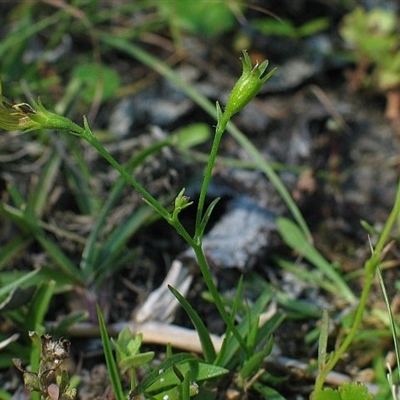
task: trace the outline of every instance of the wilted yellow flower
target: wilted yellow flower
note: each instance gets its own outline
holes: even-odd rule
[[[32,105],[25,103],[13,104],[2,95],[2,91],[1,80],[0,81],[0,128],[6,130],[18,130],[29,131],[41,129],[68,130],[77,133],[81,133],[82,129],[71,121],[65,117],[52,113],[45,109],[40,100],[36,102],[32,100]]]
[[[40,126],[29,118],[29,112],[34,112],[34,110],[30,108],[30,106],[26,104],[20,104],[12,105],[4,96],[0,95],[0,128],[7,130],[30,130],[40,128]]]

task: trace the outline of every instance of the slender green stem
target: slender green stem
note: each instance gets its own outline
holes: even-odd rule
[[[321,391],[326,378],[329,372],[332,371],[336,364],[340,359],[354,339],[361,323],[366,306],[367,300],[376,271],[382,259],[384,247],[388,241],[390,233],[400,213],[400,181],[397,190],[395,203],[378,241],[374,251],[370,258],[365,265],[365,280],[359,302],[351,329],[342,343],[332,356],[325,366],[318,375],[316,381],[312,398],[316,398]]]
[[[234,325],[224,306],[219,293],[213,281],[206,258],[205,257],[201,244],[196,243],[192,246],[195,253],[203,278],[219,312],[222,318],[228,327],[230,329],[243,350],[245,350],[248,356],[250,356],[248,348],[244,340],[237,329]]]
[[[352,342],[357,332],[362,320],[366,305],[367,300],[373,280],[373,274],[367,274],[364,284],[363,291],[362,291],[359,304],[357,308],[353,324],[350,330],[346,336],[344,340],[338,349],[334,352],[329,360],[325,366],[320,372],[317,377],[315,384],[313,397],[317,395],[321,391],[327,376],[333,369],[337,363],[343,355],[349,346]],[[377,266],[378,264],[377,259],[374,255],[367,263],[368,264]]]
[[[229,119],[223,114],[219,120],[216,127],[215,134],[212,146],[207,165],[205,171],[201,191],[199,197],[196,219],[195,232],[194,240],[200,242],[202,233],[200,228],[203,216],[205,200],[210,182],[214,165],[216,160],[217,155],[222,136],[227,126]]]
[[[249,352],[248,347],[226,311],[217,288],[212,278],[209,268],[209,266],[202,248],[202,238],[203,232],[202,225],[202,221],[204,213],[204,208],[205,200],[211,179],[213,169],[217,156],[221,140],[230,119],[229,115],[225,114],[221,114],[219,117],[209,158],[205,171],[201,191],[199,197],[196,219],[196,223],[194,241],[191,245],[194,251],[204,280],[216,306],[222,318],[229,328],[242,348],[247,353]]]
[[[107,161],[111,164],[113,168],[117,170],[124,179],[128,181],[143,197],[160,215],[166,219],[168,219],[170,215],[168,211],[140,184],[129,174],[123,166],[118,163],[93,135],[86,135],[85,138],[101,155]]]
[[[86,128],[83,133],[81,132],[83,138],[91,144],[99,153],[102,157],[112,165],[128,183],[132,185],[143,197],[146,202],[150,205],[169,223],[174,226],[174,227],[183,238],[187,241],[189,245],[193,245],[193,240],[181,223],[177,220],[173,218],[166,208],[161,205],[144,187],[132,177],[122,165],[118,163],[106,149],[102,145],[90,131]]]

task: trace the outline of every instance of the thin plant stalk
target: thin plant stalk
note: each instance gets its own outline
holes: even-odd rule
[[[362,321],[367,301],[376,272],[382,260],[385,245],[387,244],[391,231],[400,213],[400,182],[399,182],[396,195],[395,203],[387,221],[371,256],[365,265],[365,280],[361,294],[360,299],[355,315],[352,327],[339,347],[332,355],[329,359],[324,368],[319,371],[315,384],[312,399],[317,399],[322,389],[327,376],[333,369],[344,354],[354,339]]]
[[[400,382],[400,369],[399,371],[400,363],[400,350],[399,345],[397,339],[398,335],[397,334],[397,329],[393,313],[383,278],[381,268],[377,267],[377,272],[385,304],[387,309],[389,320],[393,341],[394,350],[396,358],[398,378]]]
[[[221,140],[226,128],[229,121],[226,117],[222,116],[218,121],[215,131],[215,134],[212,146],[207,165],[205,171],[203,181],[199,198],[196,219],[196,227],[195,238],[196,242],[202,238],[198,237],[203,234],[200,230],[205,200],[211,179],[213,168],[214,167]]]

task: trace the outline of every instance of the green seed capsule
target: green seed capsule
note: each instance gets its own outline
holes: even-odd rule
[[[233,88],[228,99],[224,114],[229,118],[238,112],[248,104],[257,94],[265,82],[271,77],[275,70],[273,70],[266,74],[265,73],[268,66],[268,60],[263,61],[260,65],[256,64],[253,68],[251,62],[251,61],[246,51],[243,51],[242,65],[243,71],[241,76]]]

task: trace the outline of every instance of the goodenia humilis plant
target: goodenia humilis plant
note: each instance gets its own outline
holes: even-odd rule
[[[209,159],[205,171],[198,203],[194,233],[190,234],[182,224],[179,218],[180,212],[192,204],[183,189],[176,197],[172,211],[168,210],[156,199],[119,164],[98,140],[92,132],[86,119],[83,119],[83,126],[78,125],[67,118],[49,111],[44,106],[39,100],[28,103],[13,104],[1,95],[1,84],[0,88],[0,128],[7,130],[21,130],[26,132],[39,129],[61,130],[69,132],[85,140],[93,146],[103,158],[107,160],[120,174],[131,185],[143,196],[144,201],[159,213],[186,241],[193,248],[204,280],[215,304],[228,329],[235,338],[249,360],[252,355],[252,350],[240,333],[225,309],[220,295],[213,281],[202,247],[202,240],[204,232],[212,211],[219,199],[214,200],[205,210],[205,200],[220,143],[223,135],[231,118],[250,102],[257,94],[264,83],[270,78],[274,71],[266,72],[268,65],[268,60],[253,66],[247,53],[243,52],[242,64],[243,72],[231,92],[224,111],[217,102],[216,108],[217,124]],[[384,255],[384,247],[387,243],[391,229],[395,222],[400,210],[400,189],[393,210],[387,221],[372,255],[365,266],[366,278],[363,289],[355,315],[353,325],[342,342],[338,344],[337,349],[331,353],[327,353],[326,349],[320,348],[319,369],[312,400],[323,400],[328,393],[323,388],[326,377],[346,351],[354,338],[361,322],[367,299],[375,273]],[[336,396],[341,394],[336,392],[333,398],[344,398]],[[327,331],[322,334],[327,335]]]
[[[250,351],[224,307],[222,300],[214,283],[202,247],[202,240],[204,232],[212,211],[219,199],[214,200],[206,210],[205,207],[205,200],[221,139],[231,118],[248,104],[257,94],[265,82],[270,78],[274,71],[267,72],[268,60],[253,66],[247,52],[244,50],[242,61],[242,74],[232,90],[224,111],[217,102],[216,108],[217,114],[217,124],[208,163],[206,167],[197,209],[195,230],[193,235],[188,232],[179,219],[180,212],[192,204],[185,194],[183,189],[176,197],[173,210],[169,211],[156,199],[106,150],[90,129],[87,119],[83,118],[83,126],[78,125],[67,118],[47,110],[40,100],[27,103],[13,104],[1,95],[1,85],[0,89],[0,128],[7,130],[21,130],[27,132],[40,129],[47,129],[57,131],[67,131],[85,140],[93,146],[104,159],[108,161],[115,170],[142,195],[144,201],[159,213],[186,241],[193,248],[204,280],[222,318],[244,351],[250,356]]]

